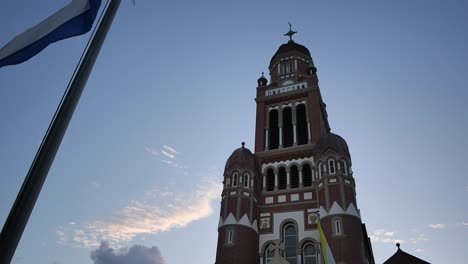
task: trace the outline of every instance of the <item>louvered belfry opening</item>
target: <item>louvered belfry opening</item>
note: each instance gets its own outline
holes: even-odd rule
[[[287,183],[287,175],[285,167],[280,167],[278,170],[278,189],[281,190],[286,189]]]
[[[310,165],[306,163],[302,167],[303,183],[304,187],[311,186],[312,184],[312,171]]]
[[[267,170],[266,181],[266,185],[267,191],[272,191],[274,190],[275,182],[275,177],[274,170],[271,168]]]
[[[306,108],[304,104],[299,104],[296,108],[296,114],[297,134],[298,145],[308,144],[308,130],[306,112]]]
[[[269,149],[277,149],[279,146],[279,136],[278,117],[278,109],[274,109],[269,112]]]
[[[289,147],[293,146],[294,140],[293,130],[292,117],[292,111],[291,107],[287,107],[283,109],[283,147]]]
[[[298,188],[299,186],[299,173],[298,169],[296,165],[292,165],[294,166],[291,166],[290,170],[291,184],[291,188]]]

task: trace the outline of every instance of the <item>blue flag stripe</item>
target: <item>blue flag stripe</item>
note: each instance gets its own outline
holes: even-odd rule
[[[28,31],[19,36],[6,45],[0,51],[8,49],[11,50],[15,50],[0,60],[0,67],[17,64],[24,62],[37,54],[50,44],[67,38],[83,34],[89,31],[92,27],[101,3],[101,0],[85,0],[90,2],[84,6],[89,7],[81,13],[65,19],[64,23],[47,33],[48,28],[43,28],[42,37],[36,39],[38,34],[29,34],[33,36],[28,36]],[[30,43],[21,47],[22,43],[15,43],[15,40],[21,37],[26,37],[27,41],[31,38]]]

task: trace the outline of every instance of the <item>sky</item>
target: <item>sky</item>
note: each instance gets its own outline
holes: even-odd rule
[[[358,204],[372,242],[376,262],[381,263],[396,252],[395,242],[400,242],[403,250],[431,263],[462,263],[467,260],[468,228],[468,177],[465,167],[468,156],[468,79],[466,69],[468,58],[468,1],[336,1],[329,3],[314,1],[137,1],[134,7],[130,1],[123,1],[48,176],[17,250],[12,263],[65,264],[153,263],[215,263],[218,217],[223,167],[228,156],[245,141],[248,148],[253,149],[254,139],[256,81],[268,68],[269,61],[280,45],[287,42],[288,21],[298,33],[293,39],[309,49],[318,70],[319,85],[326,104],[332,131],[346,139],[351,152]],[[5,221],[46,130],[89,37],[87,34],[55,43],[24,64],[0,68],[0,224]],[[0,11],[0,46],[66,5],[68,0],[36,1],[17,0],[4,2]]]

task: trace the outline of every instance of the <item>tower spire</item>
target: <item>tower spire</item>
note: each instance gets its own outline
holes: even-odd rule
[[[289,31],[283,35],[285,36],[289,36],[290,39],[289,42],[293,42],[292,37],[293,35],[297,33],[297,31],[293,31],[292,28],[292,24],[289,22],[288,21],[289,27]]]

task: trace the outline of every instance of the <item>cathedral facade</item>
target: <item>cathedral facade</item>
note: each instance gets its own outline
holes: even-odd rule
[[[331,132],[325,105],[323,101],[318,83],[317,70],[308,49],[292,40],[292,35],[297,32],[291,30],[286,34],[291,39],[285,44],[281,45],[271,59],[269,66],[269,82],[263,75],[258,79],[256,91],[256,124],[254,154],[244,144],[234,151],[227,161],[225,167],[218,233],[216,264],[264,264],[268,263],[321,264],[325,263],[350,264],[374,263],[371,245],[356,202],[355,179],[353,174],[351,157],[347,144],[343,138]],[[321,239],[319,224],[324,235]]]

